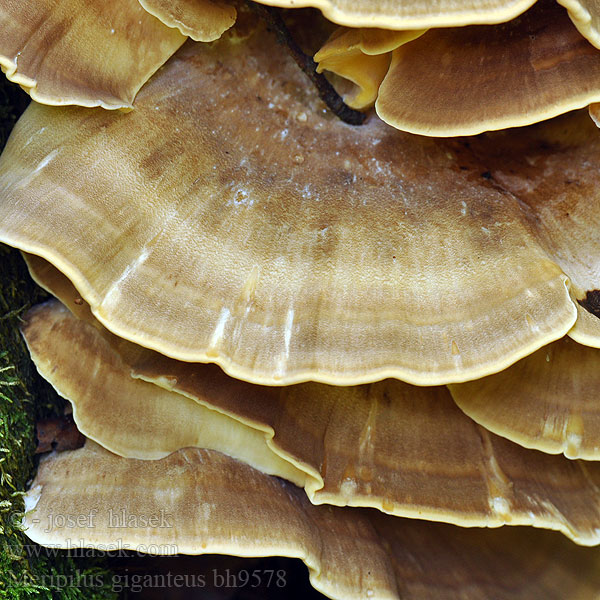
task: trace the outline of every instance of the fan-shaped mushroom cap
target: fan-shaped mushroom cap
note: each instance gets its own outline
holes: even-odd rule
[[[470,150],[484,161],[492,181],[519,200],[528,210],[542,244],[553,259],[569,277],[571,293],[575,299],[578,312],[577,322],[568,335],[580,343],[600,348],[600,227],[600,133],[583,110],[528,129],[494,133],[471,141]]]
[[[188,36],[197,41],[208,42],[216,40],[236,22],[236,10],[233,5],[217,0],[138,0],[144,9],[159,19],[169,27],[175,27],[180,30],[182,34]]]
[[[557,0],[559,4],[567,8],[570,17],[581,34],[596,47],[600,48],[600,5],[597,0]]]
[[[216,553],[250,556],[280,555],[301,558],[309,568],[311,584],[323,593],[339,600],[421,598],[524,600],[532,597],[586,599],[596,596],[600,588],[598,550],[578,548],[555,534],[519,528],[496,530],[464,529],[445,525],[399,519],[375,511],[312,506],[298,489],[216,452],[187,448],[159,461],[141,461],[117,457],[89,441],[83,449],[51,455],[44,459],[26,499],[25,531],[37,543],[73,548],[74,544],[103,549],[127,549],[164,554],[180,553],[191,554]]]
[[[536,0],[437,0],[434,7],[431,2],[426,0],[255,0],[259,3],[286,8],[314,7],[321,10],[326,18],[336,23],[352,27],[373,27],[392,30],[415,29],[424,29],[432,27],[447,27],[471,24],[498,23],[512,19],[533,5]]]
[[[122,456],[144,459],[157,459],[183,447],[192,446],[214,449],[243,460],[264,473],[279,475],[303,487],[306,477],[303,472],[269,449],[262,432],[178,394],[166,391],[152,384],[131,378],[131,369],[119,354],[119,346],[126,357],[128,349],[122,346],[129,344],[76,318],[59,302],[51,301],[30,311],[22,329],[34,361],[41,374],[52,383],[60,395],[72,401],[74,419],[81,432]],[[135,346],[128,351],[135,353]]]
[[[10,81],[18,83],[38,102],[55,105],[74,104],[90,107],[99,106],[112,109],[130,107],[137,92],[146,81],[186,40],[179,32],[166,26],[145,11],[136,0],[66,0],[0,0],[0,65]]]
[[[356,109],[363,109],[373,105],[376,99],[380,85],[388,70],[391,58],[390,52],[401,45],[411,41],[423,34],[426,30],[393,31],[377,29],[357,29],[341,28],[336,30],[319,51],[315,54],[314,59],[318,64],[317,72],[329,71],[351,82],[356,86],[343,96],[345,103]]]
[[[488,429],[526,447],[554,454],[563,453],[569,458],[600,460],[600,350],[580,345],[568,338],[564,338],[523,359],[505,371],[476,381],[450,386],[450,390],[455,401],[466,414]]]
[[[374,118],[357,130],[329,116],[307,88],[306,78],[282,53],[273,51],[273,39],[257,34],[241,47],[226,41],[187,45],[140,91],[134,111],[123,114],[32,105],[15,129],[0,162],[0,240],[50,260],[72,281],[97,318],[117,335],[182,360],[216,362],[234,376],[258,383],[285,384],[311,379],[338,384],[360,383],[393,376],[421,385],[462,381],[495,372],[565,334],[576,318],[562,272],[542,251],[518,201],[491,185],[476,165],[462,172],[462,158],[449,143],[396,132]]]
[[[419,388],[392,379],[367,386],[343,388],[311,383],[281,388],[261,387],[231,379],[214,366],[180,363],[118,341],[70,314],[62,305],[52,301],[29,312],[23,331],[39,371],[74,405],[74,418],[83,431],[111,450],[137,458],[155,458],[185,446],[204,444],[304,486],[313,503],[373,507],[392,514],[472,526],[529,525],[557,529],[583,544],[600,544],[600,464],[589,467],[558,457],[527,450],[483,430],[456,407],[445,388]],[[130,377],[132,366],[135,376],[162,385],[166,390]]]
[[[379,116],[389,124],[402,130],[424,135],[439,136],[473,135],[484,131],[531,124],[585,106],[600,99],[600,52],[578,33],[562,7],[549,0],[540,0],[531,10],[514,20],[494,27],[478,26],[428,31],[424,36],[395,50],[389,70],[380,88],[376,106]]]

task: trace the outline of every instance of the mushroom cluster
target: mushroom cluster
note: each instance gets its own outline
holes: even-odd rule
[[[83,448],[45,456],[27,494],[24,527],[31,540],[56,547],[143,548],[158,554],[286,555],[304,560],[314,587],[331,598],[595,598],[600,591],[600,425],[600,131],[600,7],[592,1],[330,0],[267,2],[284,7],[314,6],[342,28],[336,29],[316,11],[280,11],[255,4],[207,0],[0,0],[0,66],[35,100],[18,122],[0,159],[0,241],[22,250],[34,280],[56,297],[28,312],[21,329],[39,373],[71,404],[75,423],[88,440]],[[325,108],[324,94],[346,110],[366,110],[364,125],[350,125]],[[149,526],[148,516],[169,514],[168,526]],[[122,511],[131,518],[117,529],[111,520]]]

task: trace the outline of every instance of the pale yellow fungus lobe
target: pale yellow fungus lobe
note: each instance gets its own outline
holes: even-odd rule
[[[327,71],[352,83],[352,89],[343,95],[344,102],[355,109],[366,109],[374,104],[381,84],[389,68],[392,50],[421,36],[426,30],[393,31],[377,29],[357,29],[341,28],[336,30],[319,51],[315,54],[314,59],[318,64],[317,72]],[[338,82],[336,89],[341,87]]]

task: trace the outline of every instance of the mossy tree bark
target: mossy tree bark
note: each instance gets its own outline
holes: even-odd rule
[[[111,589],[111,574],[103,567],[104,557],[84,558],[71,557],[67,552],[48,550],[31,543],[21,531],[20,522],[23,511],[23,493],[34,471],[35,423],[39,418],[63,413],[64,403],[38,374],[30,358],[18,328],[21,316],[26,309],[44,298],[46,294],[34,284],[18,251],[0,245],[0,599],[44,598],[76,600],[102,600],[118,596]],[[15,122],[28,103],[28,97],[0,74],[0,150],[3,146]]]

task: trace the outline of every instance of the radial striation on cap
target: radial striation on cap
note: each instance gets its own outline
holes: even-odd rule
[[[129,550],[159,554],[231,554],[239,556],[288,556],[302,559],[308,567],[312,586],[332,598],[342,600],[369,598],[377,600],[435,597],[472,600],[492,597],[501,600],[537,598],[594,598],[600,588],[598,550],[579,548],[554,533],[518,528],[495,530],[469,529],[395,518],[374,511],[311,505],[300,491],[279,479],[269,477],[217,452],[187,448],[156,462],[119,458],[89,441],[83,449],[50,455],[42,460],[39,471],[25,499],[27,510],[23,524],[28,536],[39,544],[73,548],[74,544],[101,549]],[[71,515],[71,519],[56,519],[57,515]]]
[[[234,376],[260,384],[281,385],[310,380],[349,385],[393,377],[424,386],[473,379],[502,369],[568,332],[577,317],[564,273],[545,252],[519,200],[485,178],[485,168],[456,143],[414,136],[393,130],[375,118],[355,129],[327,115],[304,77],[285,55],[273,51],[274,39],[260,33],[242,46],[222,39],[210,45],[189,43],[140,91],[134,112],[110,115],[100,110],[31,106],[16,127],[0,161],[0,240],[49,260],[70,279],[101,322],[115,334],[180,360],[217,363]]]

